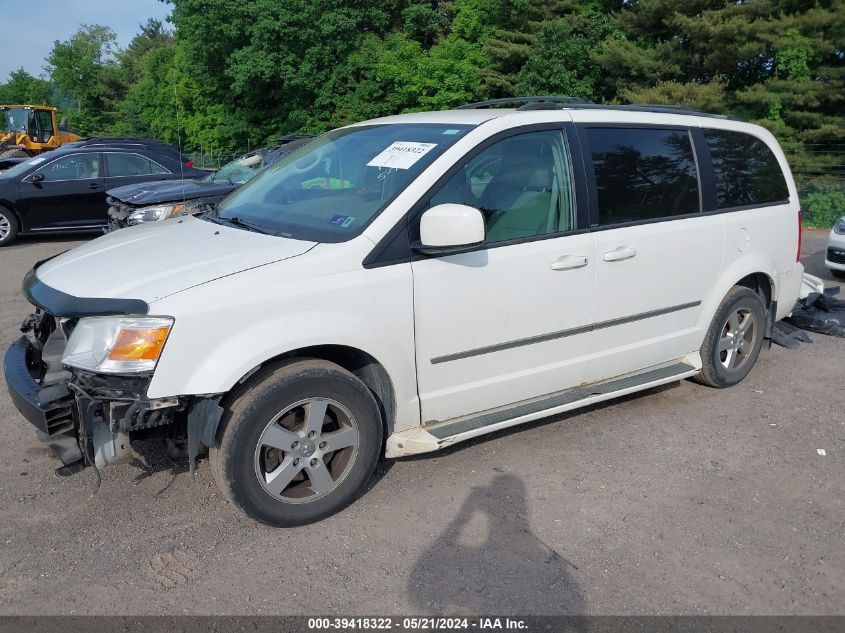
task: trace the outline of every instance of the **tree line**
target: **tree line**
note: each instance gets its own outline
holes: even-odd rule
[[[21,69],[0,86],[0,102],[22,101],[57,104],[76,130],[84,134],[122,134],[150,136],[189,147],[231,152],[271,142],[282,134],[296,132],[318,133],[354,121],[397,112],[446,108],[481,99],[530,94],[570,95],[607,103],[675,104],[733,115],[765,126],[778,137],[797,172],[811,174],[845,174],[845,0],[461,0],[169,0],[173,10],[166,24],[150,19],[125,49],[118,48],[114,32],[104,25],[84,25],[68,41],[56,41],[45,63],[45,76],[36,78]]]

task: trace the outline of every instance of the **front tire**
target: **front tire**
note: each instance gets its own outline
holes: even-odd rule
[[[831,272],[833,276],[834,277],[838,279],[845,280],[845,271],[836,269],[830,269]]]
[[[0,206],[0,247],[9,245],[16,241],[18,233],[18,228],[17,219],[15,215],[5,207]]]
[[[721,303],[708,330],[701,348],[702,372],[694,378],[697,382],[715,388],[726,388],[739,383],[751,370],[759,354],[764,338],[766,322],[766,311],[758,294],[748,288],[737,286],[731,289]]]
[[[228,407],[221,424],[217,446],[210,450],[210,461],[218,486],[231,503],[256,520],[272,526],[285,527],[307,524],[336,513],[355,499],[364,489],[378,461],[382,442],[382,423],[378,407],[368,388],[353,374],[328,361],[307,359],[287,362],[258,372]]]

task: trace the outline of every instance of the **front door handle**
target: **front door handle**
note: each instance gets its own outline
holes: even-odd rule
[[[101,185],[97,183],[92,183],[90,184],[89,184],[88,188],[94,190],[101,188]]]
[[[636,256],[637,252],[633,247],[626,246],[622,246],[603,254],[603,261],[607,262],[624,261],[632,258]]]
[[[587,265],[589,259],[585,256],[573,255],[566,255],[568,256],[563,256],[550,264],[550,269],[556,271],[564,271],[583,267]]]

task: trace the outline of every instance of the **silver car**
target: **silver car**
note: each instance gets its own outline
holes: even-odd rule
[[[825,264],[831,271],[834,276],[841,279],[845,279],[845,216],[842,216],[835,224],[830,233],[825,258]]]

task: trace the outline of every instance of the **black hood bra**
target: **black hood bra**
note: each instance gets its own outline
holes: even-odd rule
[[[95,316],[132,315],[143,315],[148,313],[149,307],[145,301],[137,299],[109,298],[97,298],[77,297],[63,292],[45,284],[38,277],[36,272],[39,267],[53,257],[38,262],[26,275],[22,285],[22,291],[29,302],[37,307],[54,316],[66,318],[75,318]]]

